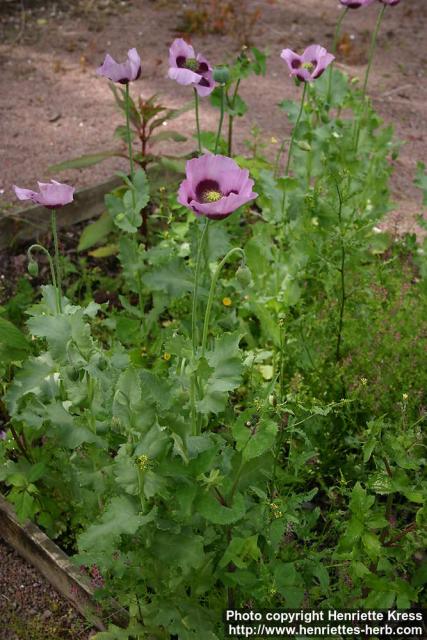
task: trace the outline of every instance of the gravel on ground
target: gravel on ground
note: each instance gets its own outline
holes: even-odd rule
[[[20,556],[6,543],[0,540],[0,640],[88,640],[93,637],[94,631],[90,626],[56,590],[39,574],[37,570]]]

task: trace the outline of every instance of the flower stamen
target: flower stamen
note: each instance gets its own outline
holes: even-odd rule
[[[199,66],[199,62],[194,58],[187,58],[184,65],[185,68],[195,72],[198,70]]]
[[[222,196],[221,192],[220,192],[216,190],[208,190],[203,193],[202,197],[202,201],[206,203],[211,203],[219,201],[223,196]]]

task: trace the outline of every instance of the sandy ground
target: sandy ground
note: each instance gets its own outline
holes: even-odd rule
[[[131,88],[146,97],[157,92],[165,105],[179,107],[192,96],[190,91],[167,79],[167,51],[172,40],[178,35],[188,3],[171,0],[80,0],[76,2],[24,2],[23,6],[36,7],[26,15],[11,11],[12,4],[19,5],[19,0],[3,0],[0,4],[0,33],[4,43],[0,45],[0,187],[0,207],[14,200],[11,184],[31,187],[37,179],[50,179],[47,168],[50,164],[86,153],[111,148],[113,128],[121,122],[106,81],[93,73],[107,51],[121,59],[129,47],[136,46],[141,54],[143,65],[142,78]],[[421,212],[421,195],[412,184],[417,160],[425,160],[427,96],[426,0],[403,0],[397,7],[387,9],[369,87],[376,108],[387,123],[394,123],[397,137],[405,141],[393,177],[394,210],[388,225],[401,231],[416,230],[415,215]],[[233,4],[250,12],[258,9],[260,15],[251,34],[252,44],[270,52],[267,77],[246,81],[241,91],[250,106],[248,114],[236,127],[237,149],[241,151],[253,125],[260,127],[266,140],[274,136],[280,140],[289,130],[286,118],[276,104],[286,98],[297,98],[298,93],[279,55],[283,46],[298,50],[315,41],[330,47],[341,5],[335,0],[237,0]],[[365,69],[370,34],[375,24],[379,4],[349,12],[343,27],[346,53],[339,56],[338,65],[353,76],[361,77]],[[191,41],[215,64],[226,62],[239,50],[241,32],[234,23],[235,34],[192,34]],[[64,172],[55,177],[80,187],[91,184],[121,168],[120,161],[111,160],[94,168]],[[195,128],[191,111],[170,125],[191,136]],[[202,121],[205,128],[216,128],[216,114],[205,100],[202,105]]]
[[[94,634],[87,622],[80,617],[69,603],[63,599],[43,577],[11,548],[0,539],[0,640],[60,640],[88,640]]]

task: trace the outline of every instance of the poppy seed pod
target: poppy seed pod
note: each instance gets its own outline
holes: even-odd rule
[[[214,69],[213,74],[213,79],[220,84],[226,84],[230,79],[230,72],[228,68],[226,67],[218,67]]]

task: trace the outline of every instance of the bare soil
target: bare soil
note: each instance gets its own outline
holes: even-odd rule
[[[92,184],[124,167],[119,160],[110,160],[99,166],[83,170],[69,170],[53,177],[47,170],[48,165],[83,154],[111,148],[113,128],[121,122],[106,81],[95,76],[95,68],[101,63],[106,51],[121,59],[130,47],[137,46],[142,58],[142,78],[131,88],[147,97],[157,92],[165,105],[178,107],[191,98],[191,91],[167,79],[167,55],[170,42],[181,32],[184,14],[192,3],[173,0],[84,0],[51,2],[38,0],[3,0],[0,4],[0,134],[0,206],[4,210],[13,199],[12,184],[30,187],[38,180],[54,177],[79,187]],[[413,184],[417,160],[425,160],[427,96],[426,0],[403,0],[398,6],[387,8],[368,90],[385,123],[394,123],[397,137],[405,142],[396,165],[393,180],[394,210],[387,224],[399,232],[416,231],[415,215],[421,212],[421,196]],[[290,131],[287,120],[276,104],[286,98],[297,99],[298,92],[279,56],[283,46],[298,50],[315,41],[330,47],[341,6],[336,0],[235,0],[234,6],[243,13],[258,11],[258,18],[250,34],[251,43],[270,53],[267,76],[246,81],[241,91],[250,108],[248,114],[236,127],[237,150],[242,150],[253,126],[260,127],[265,140],[280,139]],[[337,65],[352,76],[362,77],[365,70],[370,34],[375,24],[378,6],[348,12],[343,27],[343,44]],[[226,62],[239,51],[243,38],[238,19],[230,22],[231,34],[196,33],[186,37],[215,64]],[[193,114],[189,112],[170,125],[191,136],[194,130]],[[202,121],[205,128],[215,129],[216,113],[205,100],[202,105]]]
[[[88,640],[94,633],[86,621],[78,615],[71,605],[60,596],[46,580],[28,563],[23,559],[10,547],[0,539],[0,640]]]

